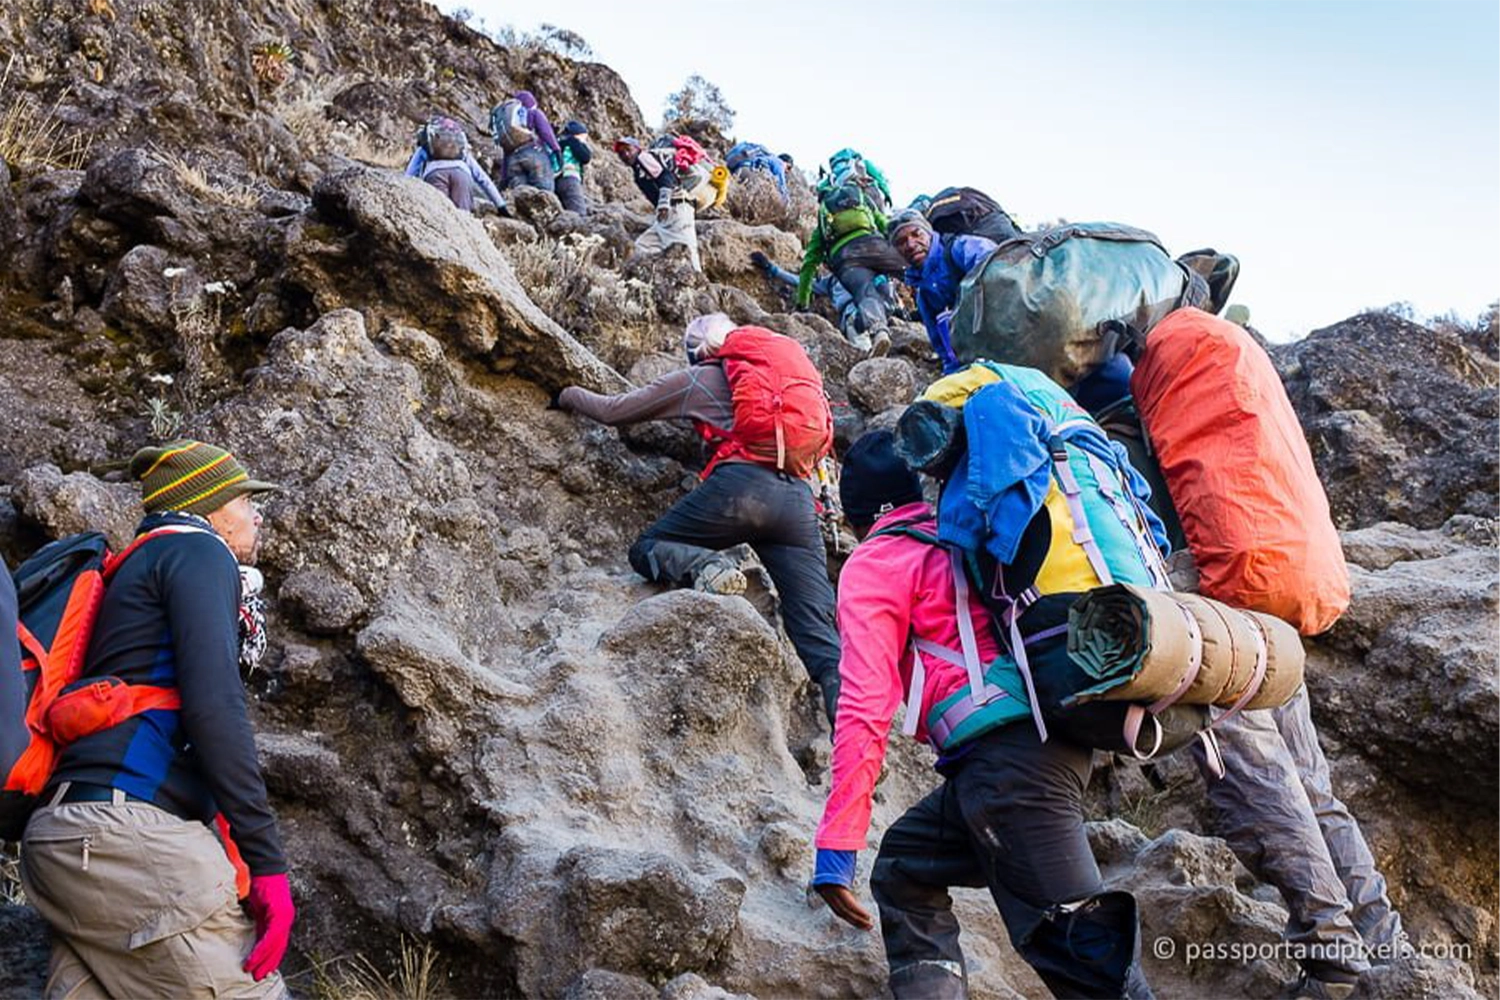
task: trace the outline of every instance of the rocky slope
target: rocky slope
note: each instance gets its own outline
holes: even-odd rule
[[[300,991],[322,989],[312,968],[360,953],[389,969],[406,940],[433,946],[448,995],[703,997],[880,995],[884,985],[879,940],[838,925],[804,893],[826,759],[826,730],[763,586],[749,600],[660,591],[632,574],[623,556],[634,534],[691,485],[698,445],[682,428],[652,424],[618,433],[545,408],[549,394],[570,382],[611,389],[677,365],[681,324],[713,307],[798,337],[828,377],[842,444],[893,415],[932,374],[919,329],[903,328],[894,357],[862,364],[823,317],[789,312],[746,261],[754,248],[790,263],[803,220],[743,191],[699,224],[706,275],[693,274],[682,255],[625,263],[647,207],[607,155],[588,176],[599,211],[580,220],[543,194],[515,199],[515,218],[462,218],[431,188],[396,177],[413,125],[437,106],[478,124],[501,92],[526,85],[555,115],[588,120],[599,142],[645,128],[624,84],[606,67],[493,43],[416,2],[166,3],[21,0],[0,11],[0,36],[19,56],[2,100],[35,101],[95,144],[77,170],[12,163],[0,180],[0,548],[12,562],[48,537],[94,525],[127,537],[139,512],[119,465],[136,447],[178,430],[221,441],[287,490],[270,501],[265,556],[274,640],[265,668],[248,677],[269,785],[290,846],[300,919],[289,969]],[[1359,813],[1418,942],[1467,947],[1468,964],[1422,960],[1368,978],[1367,996],[1452,995],[1496,985],[1496,363],[1464,340],[1384,316],[1362,316],[1274,350],[1328,484],[1355,576],[1355,607],[1312,651],[1312,693],[1341,791]],[[1147,940],[1275,942],[1285,911],[1206,831],[1198,780],[1174,760],[1159,794],[1130,769],[1099,771],[1093,843],[1109,877],[1142,897]],[[1013,953],[985,895],[960,893],[978,996],[1040,995],[1041,986]],[[1162,996],[1270,995],[1294,972],[1286,962],[1197,963],[1148,959]],[[35,995],[41,931],[23,908],[0,909],[0,995]],[[933,782],[920,751],[898,746],[879,794],[876,834]],[[296,50],[286,83],[264,74],[267,42]]]

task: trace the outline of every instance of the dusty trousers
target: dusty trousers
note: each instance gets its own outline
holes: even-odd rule
[[[668,217],[664,220],[654,218],[652,224],[635,240],[634,251],[646,255],[660,253],[673,244],[687,247],[694,270],[702,272],[695,223],[695,215],[693,205],[685,200],[676,200],[669,208]]]
[[[989,887],[1014,947],[1057,997],[1145,998],[1152,995],[1140,966],[1139,924],[1134,898],[1126,892],[1106,892],[1085,833],[1082,798],[1091,768],[1092,752],[1054,738],[1043,744],[1029,723],[1020,722],[977,736],[940,769],[947,780],[887,829],[872,871],[871,889],[879,910],[892,991],[896,997],[967,997],[967,978],[949,886]]]
[[[504,155],[502,167],[502,189],[507,190],[524,185],[550,192],[554,191],[554,172],[548,151],[539,145],[531,144]]]
[[[1301,964],[1316,979],[1350,979],[1369,967],[1368,952],[1379,962],[1394,958],[1403,938],[1400,916],[1392,908],[1384,881],[1355,819],[1332,791],[1329,769],[1310,717],[1305,686],[1282,708],[1244,712],[1214,727],[1225,759],[1226,777],[1217,780],[1209,773],[1201,746],[1193,749],[1214,808],[1214,833],[1223,837],[1248,870],[1280,891],[1289,912],[1286,940],[1307,948]]]
[[[257,982],[240,967],[255,942],[255,929],[236,898],[234,872],[217,837],[202,823],[183,820],[152,805],[122,799],[117,802],[84,802],[43,807],[31,818],[22,841],[22,879],[28,898],[53,929],[53,946],[45,996],[52,998],[158,997],[281,998],[288,995],[279,973]]]
[[[826,553],[809,485],[794,477],[749,462],[731,462],[718,465],[705,481],[671,507],[640,536],[628,552],[634,570],[647,579],[682,586],[692,586],[697,571],[719,551],[746,542],[753,548],[776,585],[785,629],[812,680],[822,689],[825,710],[832,725],[839,682],[840,643],[835,623],[835,593],[828,574]]]
[[[581,214],[587,214],[588,206],[581,179],[578,175],[564,173],[555,179],[555,192],[565,210]]]
[[[834,252],[828,262],[829,268],[851,296],[859,314],[858,326],[861,332],[872,334],[888,327],[888,304],[876,280],[882,275],[898,275],[904,272],[905,262],[883,237],[871,234],[854,238]]]

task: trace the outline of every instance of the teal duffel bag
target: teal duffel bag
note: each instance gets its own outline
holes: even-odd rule
[[[961,363],[984,359],[1036,369],[1069,388],[1126,345],[1127,328],[1142,336],[1174,308],[1207,305],[1209,288],[1200,276],[1171,258],[1152,233],[1115,223],[1079,223],[1020,236],[1001,245],[965,278],[951,326],[951,346]]]

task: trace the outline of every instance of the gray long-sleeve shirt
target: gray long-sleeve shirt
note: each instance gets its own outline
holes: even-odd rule
[[[577,386],[564,389],[558,400],[558,406],[611,426],[617,426],[651,420],[676,419],[700,421],[720,430],[729,430],[733,422],[732,391],[720,363],[707,362],[671,372],[638,389],[612,396],[597,394]]]

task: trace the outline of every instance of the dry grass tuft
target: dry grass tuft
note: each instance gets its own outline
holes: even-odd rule
[[[157,145],[152,147],[153,153],[173,171],[174,175],[183,188],[204,200],[241,209],[253,209],[259,201],[260,193],[253,185],[236,179],[211,178],[203,167],[191,163],[182,156]]]
[[[321,1000],[436,1000],[445,975],[436,953],[429,942],[417,943],[403,937],[397,967],[389,974],[382,972],[365,956],[349,959],[337,959],[314,967],[314,995]]]
[[[313,157],[334,154],[345,156],[373,166],[393,169],[404,167],[412,150],[391,145],[370,134],[363,122],[348,123],[339,119],[333,101],[339,94],[361,81],[358,77],[342,74],[295,82],[283,92],[273,111],[297,140],[304,153]]]
[[[80,169],[86,161],[93,142],[92,135],[67,131],[57,112],[67,90],[48,108],[41,107],[30,95],[10,87],[11,75],[17,57],[12,54],[0,76],[0,159],[12,166],[45,170]]]
[[[5,843],[0,845],[0,904],[11,905],[23,905],[27,902],[20,878],[19,844]]]

